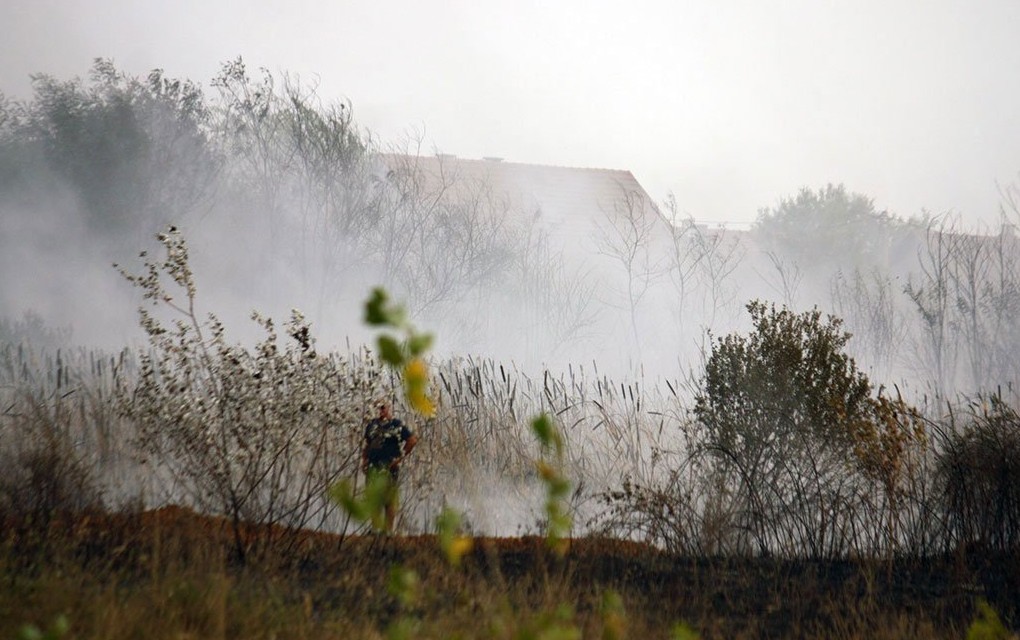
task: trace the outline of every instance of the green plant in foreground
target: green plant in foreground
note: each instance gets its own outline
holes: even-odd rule
[[[462,518],[461,514],[452,508],[445,507],[437,518],[436,523],[437,534],[441,549],[449,565],[455,567],[459,566],[462,557],[473,549],[473,539],[459,534]]]
[[[345,479],[331,486],[328,491],[328,496],[356,521],[370,524],[375,531],[383,531],[385,527],[385,508],[390,492],[394,490],[390,476],[385,471],[375,470],[369,470],[364,488],[360,496],[356,495],[351,479]]]
[[[602,640],[621,640],[627,636],[626,631],[626,613],[623,601],[620,595],[615,590],[608,590],[603,593],[602,608],[603,631],[602,636]]]
[[[582,636],[581,631],[573,621],[574,611],[572,607],[565,603],[561,603],[554,609],[539,615],[532,624],[527,626],[514,636],[515,640],[579,640]]]
[[[421,582],[417,573],[398,564],[394,564],[390,569],[387,582],[387,592],[397,600],[403,613],[387,627],[387,639],[392,640],[404,640],[414,637],[420,624],[420,620],[406,611],[414,606],[421,600]]]
[[[70,624],[66,615],[61,614],[56,617],[48,629],[44,631],[33,625],[25,625],[18,631],[17,640],[58,640],[66,635],[70,629]]]
[[[695,630],[685,623],[681,622],[675,624],[672,630],[671,636],[672,640],[700,640],[700,635]]]
[[[544,413],[532,420],[532,429],[541,446],[542,456],[536,463],[537,471],[546,488],[545,514],[547,521],[546,539],[549,547],[558,555],[562,557],[566,552],[569,545],[568,540],[572,524],[572,519],[566,504],[571,490],[571,484],[563,472],[564,444],[562,437],[551,417]]]
[[[434,403],[427,393],[428,383],[428,370],[422,356],[431,348],[434,339],[432,334],[418,332],[408,320],[406,310],[403,306],[392,303],[385,289],[378,287],[372,290],[371,296],[365,305],[365,322],[370,326],[391,328],[404,333],[404,340],[387,333],[380,334],[376,340],[380,358],[392,367],[402,371],[405,394],[412,408],[424,417],[434,417],[436,409]]]
[[[978,599],[977,604],[977,615],[969,627],[966,636],[966,640],[1010,640],[1018,637],[1010,633],[1001,620],[997,612],[983,599]]]
[[[433,337],[429,334],[419,333],[409,322],[402,306],[391,303],[385,290],[377,287],[365,305],[365,322],[371,326],[388,327],[404,332],[405,338],[402,342],[390,334],[380,334],[376,340],[380,358],[392,368],[401,370],[406,398],[413,409],[424,417],[432,417],[435,413],[435,405],[427,395],[428,371],[423,357],[432,345]],[[390,569],[387,586],[389,594],[397,599],[403,613],[387,627],[388,640],[405,640],[415,636],[421,621],[406,612],[421,599],[421,583],[417,572],[395,563]],[[371,516],[374,529],[379,530],[384,526],[384,512],[389,492],[394,490],[390,476],[384,472],[370,475],[365,493],[359,504],[352,496],[341,496],[344,509],[363,507]],[[440,538],[441,542],[451,539],[460,517],[444,510]],[[451,564],[456,564],[448,551]]]

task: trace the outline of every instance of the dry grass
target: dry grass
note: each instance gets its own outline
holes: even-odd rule
[[[684,620],[708,638],[811,637],[824,638],[960,638],[973,615],[976,595],[986,596],[1011,620],[1018,592],[1018,564],[938,561],[922,564],[900,563],[889,574],[884,566],[867,563],[816,563],[758,560],[697,560],[674,557],[637,543],[595,538],[574,540],[566,558],[558,561],[540,538],[480,538],[462,569],[450,568],[442,559],[433,536],[394,537],[352,536],[305,532],[286,556],[255,540],[276,533],[265,527],[247,527],[244,534],[266,552],[242,565],[233,562],[230,523],[176,507],[135,514],[92,515],[52,522],[46,532],[30,537],[6,534],[0,553],[0,637],[11,637],[24,622],[43,626],[62,613],[69,615],[74,638],[380,638],[397,619],[414,620],[419,638],[522,638],[567,602],[571,610],[563,615],[591,638],[603,632],[602,593],[611,588],[623,598],[628,637],[666,637],[675,621]],[[416,571],[423,586],[417,601],[403,608],[387,590],[387,570],[395,563]]]

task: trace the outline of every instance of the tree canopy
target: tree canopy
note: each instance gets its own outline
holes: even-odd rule
[[[829,184],[816,191],[805,187],[794,197],[782,199],[776,207],[760,209],[754,228],[757,237],[767,247],[791,258],[802,268],[826,265],[848,268],[871,265],[878,261],[885,262],[895,241],[896,232],[905,226],[903,221],[886,211],[878,211],[871,197],[848,191],[844,185]]]

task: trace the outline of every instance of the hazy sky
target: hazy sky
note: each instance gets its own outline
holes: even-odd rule
[[[758,210],[803,187],[838,182],[874,197],[878,206],[902,215],[954,209],[970,220],[993,220],[999,200],[996,185],[1020,181],[1020,4],[1017,0],[741,1],[652,2],[414,0],[363,2],[292,0],[285,2],[182,0],[167,3],[132,0],[6,0],[0,3],[0,91],[18,99],[30,96],[29,73],[42,72],[65,78],[86,73],[94,57],[112,57],[119,68],[139,75],[154,67],[207,84],[222,62],[240,55],[250,64],[318,80],[322,97],[351,99],[358,121],[386,143],[414,128],[425,128],[426,146],[465,157],[500,156],[512,161],[630,169],[656,200],[674,191],[681,208],[700,219],[751,221]]]

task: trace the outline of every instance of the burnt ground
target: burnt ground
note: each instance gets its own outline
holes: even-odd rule
[[[682,619],[708,637],[869,637],[871,628],[904,628],[904,635],[932,633],[943,637],[960,637],[974,616],[979,598],[988,601],[1012,630],[1020,625],[1020,556],[986,553],[888,561],[827,561],[756,558],[679,558],[638,543],[602,538],[573,539],[564,558],[554,555],[540,537],[478,538],[460,568],[448,567],[433,536],[342,536],[240,525],[175,507],[137,514],[95,514],[51,521],[44,533],[7,521],[3,535],[7,574],[46,572],[47,565],[73,566],[119,586],[145,585],[156,571],[171,566],[190,573],[212,565],[245,579],[237,580],[238,587],[284,601],[301,601],[320,618],[336,611],[380,627],[409,607],[399,605],[385,587],[389,568],[398,564],[418,573],[425,595],[412,609],[417,616],[459,619],[465,611],[488,616],[501,598],[514,610],[548,607],[550,602],[568,601],[587,630],[598,616],[601,594],[610,589],[620,594],[635,629],[663,630]]]

